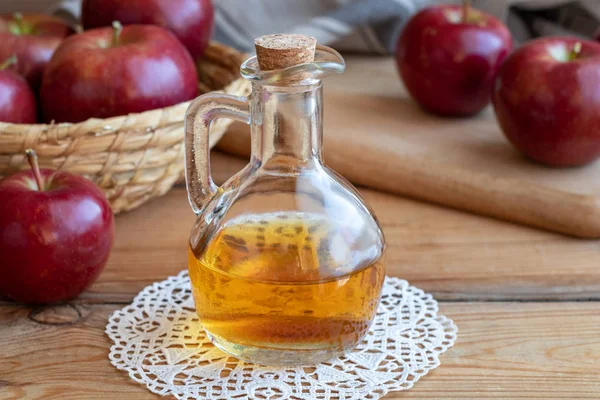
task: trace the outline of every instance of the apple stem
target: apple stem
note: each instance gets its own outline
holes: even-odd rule
[[[37,153],[32,149],[28,149],[25,151],[27,158],[28,162],[33,172],[37,186],[39,191],[43,191],[43,184],[41,175],[38,163]]]
[[[21,35],[24,31],[23,20],[23,14],[20,12],[16,12],[12,15],[15,22],[18,30]]]
[[[115,47],[119,45],[120,43],[120,36],[122,32],[123,28],[122,24],[118,21],[113,21],[112,25],[113,29],[113,31],[112,46]]]
[[[580,42],[578,42],[574,45],[569,58],[571,60],[576,60],[579,56],[581,52],[582,48],[582,43]]]
[[[0,64],[0,71],[2,71],[13,65],[17,64],[17,58],[15,54],[12,55]]]
[[[471,6],[470,5],[470,0],[463,0],[462,7],[463,14],[463,18],[462,19],[463,23],[467,23],[469,22],[470,10]]]

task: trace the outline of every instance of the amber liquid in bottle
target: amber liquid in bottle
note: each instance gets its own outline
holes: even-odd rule
[[[354,347],[366,333],[376,312],[384,277],[383,253],[375,248],[354,252],[344,246],[349,232],[333,232],[324,218],[314,214],[295,212],[279,212],[269,214],[247,215],[231,220],[222,228],[205,248],[198,252],[189,247],[189,270],[197,312],[205,329],[213,336],[238,345],[259,348],[308,350],[331,349],[341,352]]]

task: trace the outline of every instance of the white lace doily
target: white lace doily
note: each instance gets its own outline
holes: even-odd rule
[[[194,399],[321,400],[332,399],[355,400],[378,399],[390,392],[409,389],[420,378],[439,365],[439,356],[455,343],[457,328],[453,321],[437,314],[438,306],[432,296],[400,279],[387,277],[383,288],[382,299],[370,331],[356,350],[342,358],[312,367],[289,368],[261,367],[241,361],[222,352],[212,345],[199,325],[191,294],[188,274],[184,271],[177,276],[147,287],[134,300],[132,304],[112,314],[105,331],[113,341],[109,357],[114,366],[129,373],[132,379],[147,386],[149,390],[160,395],[171,395],[178,399]]]

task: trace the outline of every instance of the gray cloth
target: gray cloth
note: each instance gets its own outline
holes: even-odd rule
[[[427,5],[431,4],[431,0],[308,0],[302,1],[280,0],[226,0],[216,3],[216,39],[247,51],[253,51],[253,38],[264,34],[279,32],[300,33],[316,37],[321,44],[334,44],[338,50],[386,53],[393,47],[395,38],[398,34],[404,22],[413,14]]]
[[[365,52],[381,54],[392,52],[399,33],[410,16],[427,6],[440,3],[451,3],[460,4],[462,0],[215,0],[215,39],[244,51],[253,52],[253,38],[266,34],[282,32],[307,34],[316,37],[320,43],[331,45],[342,51]],[[471,0],[474,7],[492,14],[506,21],[518,43],[541,35],[566,34],[587,37],[600,33],[600,0]],[[19,11],[35,12],[58,11],[63,15],[72,15],[75,20],[80,12],[80,0],[0,0],[0,13],[4,14]]]
[[[451,3],[460,4],[461,0],[252,0],[220,0],[216,5],[216,39],[246,51],[254,51],[252,38],[265,34],[277,32],[301,33],[316,37],[320,43],[332,45],[342,51],[366,52],[383,54],[392,52],[401,29],[409,18],[424,7],[439,3]],[[589,37],[594,35],[600,23],[600,0],[472,0],[473,6],[506,21],[514,35],[517,43],[542,35],[557,34],[566,34]]]

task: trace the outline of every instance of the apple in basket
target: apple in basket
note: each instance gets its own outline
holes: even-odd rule
[[[4,178],[0,183],[0,268],[0,294],[17,301],[28,303],[48,303],[62,301],[76,296],[93,283],[105,266],[113,242],[114,228],[113,214],[104,195],[91,181],[76,175],[49,169],[38,169],[35,152],[28,150],[27,156],[32,169]]]
[[[51,58],[54,52],[64,38],[75,32],[73,28],[59,18],[45,15],[23,15],[16,13],[12,16],[6,16],[0,17],[0,60],[5,60],[14,54],[17,58],[18,62],[15,67],[16,71],[25,77],[33,88],[37,90],[40,84],[44,67]]]
[[[36,122],[37,116],[37,105],[35,95],[24,78],[16,73],[6,69],[17,62],[17,58],[13,55],[0,65],[0,121],[4,122],[15,123],[32,124]]]
[[[214,17],[213,5],[211,0],[84,0],[82,6],[82,22],[85,29],[110,26],[113,20],[119,20],[123,25],[136,24],[148,24],[159,25],[172,31],[188,50],[194,59],[200,58],[207,46],[213,31]]]
[[[551,37],[531,41],[512,54],[501,69],[493,98],[494,108],[498,120],[505,135],[518,150],[531,159],[550,166],[577,166],[587,164],[600,157],[600,44],[594,41],[588,41],[570,37]]]
[[[198,92],[198,80],[194,62],[188,52],[172,33],[160,27],[151,25],[131,25],[123,27],[116,21],[112,27],[93,29],[67,38],[57,50],[45,70],[41,92],[41,104],[46,122],[78,122],[91,118],[105,118],[150,110],[169,106],[195,98]]]
[[[469,2],[465,0],[464,5],[443,5],[426,8],[410,19],[397,42],[395,53],[398,69],[407,89],[415,101],[428,111],[446,116],[467,116],[479,112],[489,104],[493,87],[498,70],[512,49],[512,40],[510,32],[504,24],[492,16],[470,7]]]

